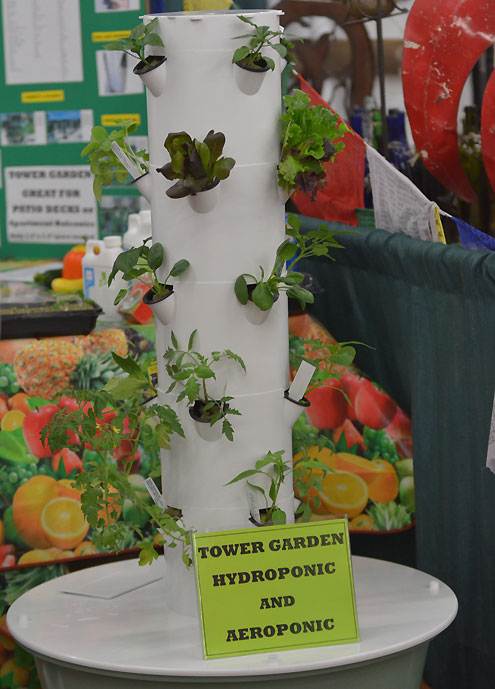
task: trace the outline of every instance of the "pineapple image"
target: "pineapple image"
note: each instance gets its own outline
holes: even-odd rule
[[[17,352],[14,361],[14,369],[18,383],[29,396],[51,399],[61,392],[68,389],[84,390],[100,388],[113,377],[121,374],[121,370],[112,359],[111,352],[115,351],[121,356],[127,356],[128,349],[124,332],[114,329],[93,333],[87,337],[53,338],[31,342]]]

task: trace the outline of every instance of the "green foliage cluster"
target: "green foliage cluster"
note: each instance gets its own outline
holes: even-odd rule
[[[152,67],[152,56],[146,56],[145,51],[148,46],[159,46],[164,47],[164,44],[160,36],[155,32],[158,22],[157,17],[146,25],[142,23],[133,28],[130,32],[129,36],[103,45],[104,50],[117,51],[121,51],[133,57],[136,57],[147,66]]]
[[[218,182],[227,178],[235,164],[235,159],[227,157],[221,157],[225,143],[225,135],[221,132],[210,130],[202,142],[196,139],[192,139],[186,132],[170,133],[165,140],[164,145],[170,155],[171,160],[160,168],[156,170],[169,180],[179,180],[166,191],[167,196],[174,199],[196,194],[214,187]]]
[[[275,68],[275,63],[273,59],[263,54],[263,50],[268,47],[272,48],[284,59],[292,65],[294,62],[294,58],[291,52],[294,46],[293,42],[289,40],[283,30],[276,31],[270,30],[269,26],[258,25],[252,21],[247,17],[240,15],[239,19],[255,29],[250,33],[234,37],[236,39],[249,39],[249,43],[238,48],[233,55],[232,62],[251,70],[257,70],[264,71],[265,63],[267,67],[273,71]],[[291,40],[303,40],[298,37],[290,35]]]
[[[314,295],[300,285],[304,277],[303,273],[293,270],[293,266],[302,259],[314,256],[324,256],[333,260],[328,250],[332,248],[342,248],[334,238],[335,233],[329,231],[325,225],[320,226],[317,230],[301,233],[301,222],[296,216],[289,214],[286,232],[289,237],[278,247],[274,263],[270,273],[265,279],[264,268],[260,266],[260,277],[245,273],[241,274],[236,280],[234,288],[237,298],[241,304],[245,305],[251,299],[256,306],[263,311],[269,310],[281,291],[285,291],[288,297],[295,298],[303,308],[309,303],[314,303]],[[246,278],[250,280],[250,285],[255,285],[251,293]]]
[[[157,275],[165,260],[165,251],[163,245],[157,242],[149,246],[147,245],[151,238],[147,238],[140,247],[134,247],[118,255],[113,265],[112,270],[108,278],[109,286],[120,271],[124,280],[129,281],[136,281],[149,287],[153,293],[154,299],[158,300],[168,295],[170,290],[167,284],[170,278],[179,276],[189,268],[190,264],[186,259],[181,259],[174,264],[165,279],[161,281]],[[124,288],[118,292],[114,302],[117,305],[123,300],[129,290]],[[146,275],[146,279],[141,278]]]
[[[283,459],[284,449],[276,452],[270,451],[261,459],[256,462],[254,468],[245,470],[232,479],[227,485],[243,480],[254,490],[262,495],[265,502],[265,507],[260,513],[261,523],[266,524],[285,524],[287,520],[287,514],[277,504],[278,497],[282,486],[287,477],[291,478],[293,473],[294,485],[300,495],[307,495],[311,487],[317,490],[322,490],[321,479],[331,469],[318,460],[303,456],[296,461],[293,465]],[[311,515],[311,509],[307,503],[301,503],[296,513],[303,521],[307,521]],[[255,476],[265,476],[269,484],[268,495],[264,487],[246,480]],[[315,468],[320,469],[323,474],[321,477],[313,474]]]
[[[337,114],[321,105],[310,106],[310,97],[302,91],[296,89],[292,94],[284,97],[285,112],[281,115],[281,135],[282,143],[281,156],[278,168],[278,184],[290,195],[296,188],[309,195],[314,199],[317,191],[326,187],[326,174],[323,164],[333,160],[336,154],[344,148],[344,141],[339,141],[349,129],[345,123],[339,123]]]
[[[137,124],[131,120],[119,122],[119,128],[108,133],[105,127],[99,125],[92,128],[90,141],[81,152],[81,157],[89,155],[90,169],[94,176],[93,185],[93,192],[99,202],[102,198],[102,187],[111,185],[114,180],[121,184],[126,183],[129,173],[112,149],[112,143],[117,143],[127,157],[141,174],[147,173],[149,156],[145,149],[135,152],[132,147],[128,137],[137,129]]]
[[[135,537],[142,538],[140,560],[141,564],[149,563],[158,556],[153,543],[144,538],[142,515],[164,534],[166,546],[173,547],[180,545],[183,550],[183,560],[187,565],[191,565],[190,535],[178,518],[149,503],[149,495],[132,480],[132,471],[139,445],[153,458],[150,476],[154,478],[160,476],[160,449],[169,449],[172,434],[184,437],[184,432],[175,411],[167,405],[143,403],[149,398],[150,384],[147,374],[131,357],[123,358],[113,353],[113,359],[127,375],[110,380],[101,391],[71,391],[79,406],[73,412],[63,408],[53,416],[49,425],[43,429],[41,438],[47,441],[52,452],[67,446],[67,433],[76,433],[81,445],[90,448],[92,454],[85,461],[84,472],[79,473],[74,480],[75,487],[82,491],[81,500],[82,512],[93,531],[92,541],[98,549],[118,551],[130,546]],[[123,438],[128,439],[132,451],[121,467],[111,459],[113,451],[120,446]],[[127,500],[137,508],[135,520],[119,521],[120,508]]]
[[[341,377],[335,371],[335,366],[349,367],[355,359],[356,351],[352,345],[361,343],[352,341],[332,344],[324,342],[320,339],[305,340],[299,337],[302,351],[291,348],[289,355],[290,363],[297,371],[303,359],[315,367],[315,371],[307,389],[307,393],[311,392],[330,378],[337,379]],[[305,355],[304,347],[307,347],[312,355],[311,357]]]
[[[246,369],[243,359],[228,349],[221,352],[216,351],[207,356],[192,350],[197,330],[193,330],[190,336],[186,350],[182,350],[173,331],[171,335],[172,344],[168,348],[164,355],[167,373],[173,381],[166,392],[172,392],[178,383],[184,386],[177,398],[178,403],[186,398],[191,406],[198,402],[201,409],[201,416],[209,421],[211,426],[220,421],[222,425],[222,433],[232,442],[234,430],[228,416],[233,415],[240,415],[239,411],[231,407],[229,403],[233,398],[229,396],[224,396],[218,399],[211,396],[207,389],[207,379],[217,379],[213,368],[215,364],[223,359],[227,359],[239,365],[245,373]]]

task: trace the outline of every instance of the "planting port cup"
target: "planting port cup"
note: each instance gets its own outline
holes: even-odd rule
[[[219,184],[220,180],[217,179],[215,183],[209,188],[196,194],[192,194],[188,197],[191,208],[198,213],[208,213],[216,206],[219,196]]]
[[[303,397],[297,401],[289,397],[289,388],[284,391],[285,404],[284,402],[284,416],[289,426],[292,427],[304,410],[310,406],[310,401],[305,397]]]
[[[234,76],[237,85],[240,91],[247,95],[253,95],[258,92],[269,69],[269,68],[264,58],[256,63],[260,66],[258,69],[247,67],[242,65],[242,61],[233,64]]]
[[[145,62],[141,61],[133,68],[133,73],[140,77],[145,86],[155,98],[163,93],[165,86],[167,70],[166,67],[166,62],[167,58],[164,56],[148,56],[148,60],[151,62],[151,66],[147,65]]]
[[[263,323],[271,312],[279,298],[278,294],[274,296],[274,302],[271,308],[265,311],[261,310],[258,306],[256,306],[252,300],[251,295],[256,285],[255,284],[247,285],[249,297],[247,304],[243,305],[242,306],[247,319],[252,325],[259,325]]]
[[[197,400],[189,409],[189,416],[196,422],[195,427],[200,437],[204,440],[210,442],[214,442],[221,438],[222,432],[222,419],[220,419],[212,426],[209,419],[201,418],[201,409],[203,405],[203,401]],[[228,409],[229,405],[225,403],[222,408],[224,410]]]
[[[131,183],[132,186],[133,184],[147,201],[151,202],[151,179],[148,171],[142,175],[134,179]]]
[[[167,325],[173,317],[175,312],[175,293],[172,285],[165,285],[169,289],[169,293],[160,299],[156,300],[151,289],[146,292],[143,297],[143,303],[150,307],[154,315],[163,325]]]

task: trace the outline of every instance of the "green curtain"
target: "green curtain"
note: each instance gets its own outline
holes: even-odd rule
[[[447,583],[459,598],[459,611],[455,623],[431,644],[425,678],[433,689],[493,689],[495,678],[495,598],[491,590],[495,580],[495,477],[486,467],[486,452],[495,385],[495,254],[424,242],[381,230],[347,228],[349,233],[338,235],[344,248],[334,252],[335,262],[314,258],[300,267],[312,273],[324,289],[313,307],[313,314],[340,340],[359,340],[374,348],[358,347],[357,365],[385,388],[412,417],[416,496],[416,566]],[[380,537],[366,554],[398,561],[395,544]],[[310,229],[320,225],[321,221],[303,217],[303,227]],[[331,230],[342,229],[341,225],[326,223]]]

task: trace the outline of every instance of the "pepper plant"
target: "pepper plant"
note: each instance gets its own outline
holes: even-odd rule
[[[283,459],[284,449],[276,452],[270,451],[261,459],[256,462],[254,468],[245,470],[232,479],[227,485],[243,480],[254,490],[262,495],[265,503],[265,508],[259,512],[262,524],[285,524],[287,520],[287,514],[277,504],[278,497],[282,486],[286,479],[293,474],[294,487],[299,495],[307,495],[311,489],[318,491],[322,490],[321,479],[330,470],[328,466],[316,459],[302,456],[294,462],[294,466]],[[307,503],[302,502],[296,511],[296,516],[301,517],[302,521],[307,521],[311,515],[311,509]],[[264,487],[246,480],[255,476],[266,477],[269,483],[268,495]],[[319,471],[313,475],[315,468]]]
[[[190,265],[189,260],[181,259],[174,264],[164,280],[159,279],[158,272],[165,260],[165,251],[163,245],[157,242],[148,247],[151,238],[147,238],[140,247],[135,247],[123,252],[117,256],[108,279],[109,286],[120,271],[124,280],[129,281],[136,281],[150,287],[155,301],[167,296],[171,291],[167,284],[171,277],[177,277],[188,269]],[[119,304],[125,297],[129,289],[122,288],[118,293],[114,301],[115,305]]]
[[[215,363],[225,359],[230,360],[241,367],[245,373],[246,369],[243,359],[228,349],[221,352],[216,350],[207,356],[193,350],[194,340],[198,330],[194,330],[190,335],[186,351],[181,349],[174,331],[171,335],[171,344],[163,356],[166,363],[166,370],[172,381],[167,391],[171,393],[179,382],[183,387],[177,398],[178,403],[186,398],[191,406],[196,404],[199,408],[199,416],[209,422],[211,426],[221,421],[222,425],[222,433],[232,442],[234,430],[228,416],[233,415],[240,415],[239,411],[231,407],[229,403],[233,398],[229,396],[213,397],[208,391],[207,379],[216,379],[216,375],[213,369]]]
[[[325,188],[327,182],[324,164],[333,160],[336,154],[344,148],[344,142],[341,140],[345,133],[351,131],[344,122],[340,122],[337,114],[321,105],[311,106],[309,96],[297,88],[293,93],[284,97],[285,112],[281,115],[281,156],[278,168],[278,184],[289,196],[296,188],[309,195],[314,199],[318,190]]]
[[[67,447],[68,437],[76,438],[79,445],[92,453],[84,463],[84,470],[75,477],[73,487],[81,492],[81,509],[92,530],[92,541],[99,550],[121,550],[129,545],[129,531],[141,539],[140,564],[150,564],[158,555],[152,540],[144,536],[142,525],[149,521],[164,535],[166,545],[173,547],[182,546],[185,565],[192,563],[189,533],[177,517],[150,503],[147,492],[133,480],[133,469],[141,447],[154,458],[149,475],[153,479],[160,475],[160,449],[169,449],[171,436],[175,433],[184,438],[184,432],[175,411],[167,405],[143,404],[153,392],[148,376],[130,356],[125,359],[113,353],[113,359],[127,375],[112,379],[99,391],[72,391],[70,395],[76,404],[57,412],[42,432],[41,436],[53,451]],[[135,519],[119,520],[124,501],[130,501],[136,508]],[[124,441],[127,445],[129,454],[121,464],[114,461],[113,453]]]
[[[112,149],[112,143],[117,143],[127,157],[141,174],[147,173],[149,156],[145,150],[134,151],[128,137],[137,129],[137,124],[131,120],[119,122],[119,128],[108,132],[105,127],[99,125],[92,128],[90,141],[81,152],[81,157],[88,155],[90,163],[90,170],[94,176],[93,187],[94,194],[99,202],[102,198],[102,187],[111,185],[114,180],[121,184],[126,183],[129,173]]]
[[[221,157],[225,143],[225,135],[221,132],[210,130],[202,142],[193,138],[185,132],[169,133],[163,145],[170,155],[171,161],[156,170],[168,179],[179,180],[166,191],[167,196],[174,199],[196,194],[214,187],[218,182],[227,178],[235,164],[235,159],[227,157]]]
[[[146,56],[145,51],[148,46],[165,46],[159,34],[155,33],[159,19],[155,17],[152,21],[147,24],[142,23],[133,28],[130,32],[128,37],[122,38],[107,44],[102,45],[105,50],[116,51],[121,51],[142,62],[148,67],[152,67],[152,58],[157,56],[150,55]]]
[[[275,68],[275,63],[273,59],[263,54],[263,50],[268,47],[272,48],[283,58],[290,64],[294,64],[294,57],[291,52],[294,46],[293,42],[289,39],[283,30],[276,31],[270,30],[269,26],[258,25],[247,17],[240,15],[239,19],[255,29],[250,33],[234,37],[234,39],[249,39],[249,43],[238,48],[234,53],[232,61],[247,69],[264,71],[265,65],[273,71]],[[297,36],[289,35],[292,40],[303,41]]]
[[[324,224],[317,229],[301,234],[301,221],[295,216],[289,213],[286,234],[290,236],[278,247],[271,273],[266,277],[262,266],[260,266],[260,278],[244,272],[236,279],[234,288],[238,301],[245,306],[251,298],[255,305],[263,311],[269,310],[281,291],[285,291],[288,297],[295,298],[303,308],[309,303],[315,302],[313,294],[299,285],[304,278],[304,274],[293,269],[296,263],[302,259],[314,256],[324,256],[333,260],[329,252],[329,248],[343,248],[334,238],[335,232],[330,232]],[[246,277],[250,280],[249,286]]]

